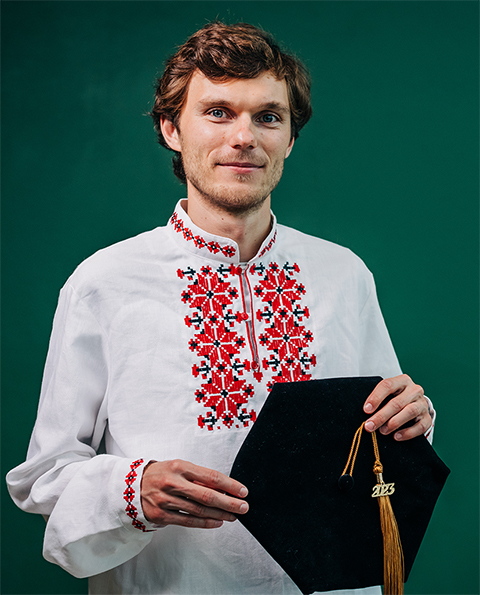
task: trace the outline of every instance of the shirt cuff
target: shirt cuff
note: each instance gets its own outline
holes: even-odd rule
[[[138,459],[130,463],[128,472],[125,477],[123,497],[125,504],[124,524],[128,526],[132,526],[136,529],[145,532],[155,531],[159,526],[147,520],[144,515],[141,504],[140,484],[144,468],[151,461],[142,459]]]
[[[433,441],[433,436],[435,423],[436,419],[436,412],[430,399],[425,395],[424,394],[426,401],[427,399],[429,413],[431,417],[432,421],[432,424],[428,430],[424,434],[431,445]]]

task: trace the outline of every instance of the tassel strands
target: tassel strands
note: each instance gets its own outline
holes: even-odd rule
[[[372,497],[376,497],[379,503],[381,527],[383,538],[384,566],[384,595],[403,595],[404,591],[404,559],[402,546],[398,527],[389,496],[395,491],[394,484],[386,484],[383,479],[383,467],[380,461],[378,446],[375,432],[373,432],[372,437],[375,455],[375,462],[373,470],[377,477],[377,484],[373,490]]]
[[[372,496],[378,499],[380,514],[380,521],[383,538],[384,580],[384,595],[404,595],[404,556],[398,527],[389,496],[393,494],[395,490],[394,483],[385,483],[383,477],[383,467],[380,460],[377,438],[374,430],[372,437],[375,459],[373,471],[377,478],[377,483],[372,490]],[[363,423],[355,433],[347,463],[342,475],[339,479],[339,486],[341,490],[353,489],[353,470],[359,447],[364,425]]]

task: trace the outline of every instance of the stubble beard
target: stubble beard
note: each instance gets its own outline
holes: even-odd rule
[[[187,164],[183,163],[186,178],[204,200],[215,210],[239,216],[244,216],[254,213],[260,209],[280,181],[283,171],[283,159],[273,165],[270,176],[260,186],[250,187],[252,174],[238,174],[233,177],[237,187],[233,188],[226,184],[216,184],[205,179],[205,175],[200,167],[196,166],[189,160]]]

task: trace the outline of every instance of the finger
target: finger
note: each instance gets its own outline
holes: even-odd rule
[[[427,415],[431,419],[428,413],[428,408],[424,400],[419,400],[409,403],[404,407],[395,415],[391,417],[382,425],[378,426],[380,433],[387,435],[399,429],[400,427],[413,420],[419,420]]]
[[[397,415],[408,405],[421,399],[423,390],[419,387],[414,386],[408,387],[402,392],[377,411],[370,419],[365,422],[365,429],[370,432],[383,426],[391,418]],[[412,416],[407,420],[412,419],[418,415],[423,414],[424,411],[420,406],[415,415]]]
[[[224,492],[242,498],[246,497],[248,493],[248,489],[241,483],[223,474],[218,471],[195,465],[191,463],[186,463],[185,469],[182,475],[188,480],[193,483],[194,482],[213,489],[219,492]]]
[[[236,516],[219,509],[212,509],[201,505],[195,502],[173,496],[164,492],[157,492],[142,499],[142,507],[145,517],[151,522],[161,525],[167,525],[172,523],[172,513],[175,513],[174,517],[177,521],[181,520],[184,525],[188,524],[184,518],[177,517],[176,513],[180,513],[202,519],[206,519],[232,522],[236,520]]]
[[[192,464],[184,461],[172,461],[172,467],[173,473],[178,472],[177,466],[182,468],[181,475],[184,481],[180,484],[180,495],[199,503],[204,506],[211,508],[218,508],[233,514],[245,514],[248,510],[248,504],[244,501],[230,495],[231,494],[242,497],[246,496],[248,492],[247,488],[237,481],[215,470],[210,469]]]
[[[202,483],[197,481],[193,481],[194,484],[204,487],[209,487],[207,486],[206,486]],[[225,494],[225,491],[218,489],[220,490],[216,490],[220,493]],[[215,488],[210,488],[213,489]]]
[[[202,518],[176,511],[169,511],[158,524],[182,526],[192,528],[206,528],[208,529],[221,527],[224,521],[211,518]]]
[[[191,500],[183,498],[172,498],[170,502],[162,504],[162,509],[186,513],[201,518],[208,518],[230,522],[234,522],[237,517],[232,514],[227,512],[224,510],[217,508],[208,507]]]
[[[372,413],[377,410],[380,404],[389,396],[393,394],[397,394],[404,391],[409,384],[413,384],[412,380],[406,375],[401,375],[396,377],[384,379],[379,383],[365,401],[364,410],[367,414]]]
[[[193,501],[207,508],[213,508],[222,510],[234,514],[245,514],[248,510],[248,503],[244,501],[226,494],[219,492],[215,489],[185,481],[185,483],[182,487],[182,493],[189,501]]]
[[[403,429],[398,432],[395,432],[394,437],[395,441],[406,441],[416,437],[424,434],[431,426],[431,419],[429,415],[427,415],[419,419],[416,424],[408,428]]]

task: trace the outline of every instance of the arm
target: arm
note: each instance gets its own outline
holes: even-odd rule
[[[170,518],[162,517],[158,485],[173,486],[178,498],[189,497],[179,508],[191,514],[182,516],[186,524],[195,518],[194,526],[218,526],[218,521],[232,519],[232,515],[219,509],[224,505],[228,510],[242,513],[240,500],[217,493],[217,489],[239,493],[243,486],[233,480],[206,470],[199,474],[187,468],[187,476],[180,490],[171,475],[167,474],[160,463],[151,464],[138,453],[133,458],[96,454],[107,423],[109,375],[108,337],[93,314],[68,283],[61,293],[55,318],[44,375],[37,418],[25,463],[12,470],[6,477],[10,492],[16,504],[25,511],[41,514],[48,517],[44,543],[44,556],[77,577],[91,576],[115,567],[132,558],[148,545],[157,526],[149,521],[163,525],[171,522]],[[204,501],[210,499],[210,506],[194,510],[190,501],[198,490]],[[191,481],[214,485],[213,489],[201,487]],[[148,520],[144,515],[142,504],[149,510]],[[147,491],[142,503],[141,486]],[[148,466],[148,472],[142,480],[143,472]]]
[[[126,511],[127,504],[141,511],[138,490],[133,489],[129,504],[125,501],[124,494],[133,461],[110,455],[95,456],[106,426],[106,396],[108,388],[108,350],[106,336],[89,310],[68,283],[61,292],[55,317],[43,379],[37,418],[27,454],[27,460],[8,474],[7,481],[11,497],[22,510],[48,516],[44,545],[45,559],[60,565],[74,576],[83,577],[101,572],[119,564],[136,554],[151,540],[153,534],[136,529]],[[143,469],[140,464],[135,472],[140,474]],[[143,518],[138,519],[149,530]]]

